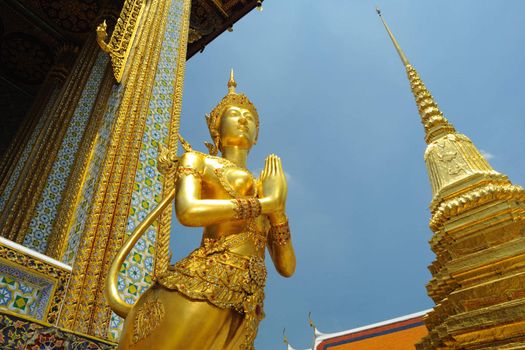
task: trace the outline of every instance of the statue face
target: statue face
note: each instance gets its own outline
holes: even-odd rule
[[[231,106],[226,109],[221,118],[219,128],[221,142],[221,146],[235,146],[245,148],[251,148],[255,141],[257,132],[256,127],[256,116],[248,109],[235,106]]]

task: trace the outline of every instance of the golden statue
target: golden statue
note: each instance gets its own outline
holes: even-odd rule
[[[111,267],[107,283],[106,296],[111,307],[117,314],[126,318],[118,349],[187,349],[252,349],[259,322],[264,317],[263,305],[266,270],[264,259],[266,246],[278,272],[287,278],[294,273],[296,263],[285,211],[287,185],[280,158],[274,155],[268,156],[258,181],[245,167],[249,151],[256,142],[259,129],[259,121],[256,109],[246,96],[235,92],[236,85],[232,70],[228,84],[228,93],[206,118],[214,144],[207,144],[211,155],[194,151],[181,139],[186,152],[178,159],[176,188],[158,206],[135,231],[119,252]],[[167,207],[174,197],[177,218],[184,225],[204,228],[201,246],[157,278],[153,286],[146,291],[133,306],[126,304],[119,295],[117,288],[118,272],[128,253],[140,236],[162,210]],[[215,156],[219,150],[223,157]]]

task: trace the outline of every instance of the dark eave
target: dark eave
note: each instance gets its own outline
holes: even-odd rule
[[[233,27],[234,24],[252,10],[258,6],[258,0],[230,1],[221,1],[231,3],[236,2],[235,6],[228,8],[223,7],[220,0],[199,0],[203,3],[206,2],[218,9],[216,26],[213,31],[194,42],[188,44],[187,57],[188,60],[196,54],[196,53],[204,51],[205,47],[216,38],[228,29]]]

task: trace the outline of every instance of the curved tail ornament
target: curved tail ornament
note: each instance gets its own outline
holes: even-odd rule
[[[132,249],[137,242],[146,231],[171,203],[174,199],[176,194],[176,189],[172,189],[159,204],[135,229],[127,240],[120,249],[114,259],[110,267],[106,281],[105,292],[105,296],[110,307],[115,313],[121,317],[126,318],[133,305],[126,303],[119,294],[118,287],[118,276],[122,265]],[[159,145],[158,169],[164,175],[176,175],[177,167],[179,158],[176,155],[176,153]]]
[[[140,238],[156,219],[172,201],[175,197],[176,190],[174,188],[145,219],[145,220],[138,225],[127,240],[120,249],[115,258],[109,270],[105,290],[106,298],[111,309],[119,316],[125,318],[133,306],[125,302],[121,297],[118,290],[118,277],[120,269],[126,258],[131,250]]]

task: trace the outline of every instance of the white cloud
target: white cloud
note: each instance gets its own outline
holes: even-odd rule
[[[480,149],[480,152],[483,157],[487,160],[490,160],[495,158],[495,156],[489,152]]]

